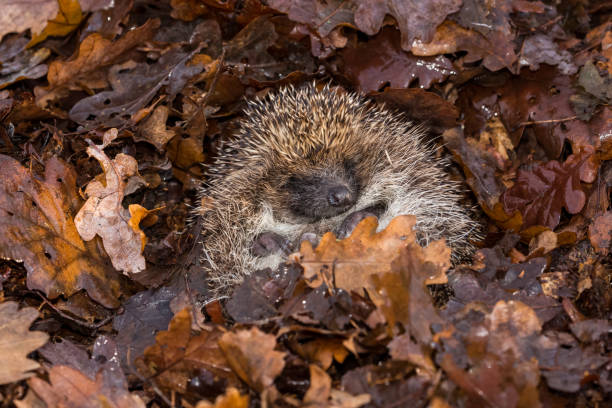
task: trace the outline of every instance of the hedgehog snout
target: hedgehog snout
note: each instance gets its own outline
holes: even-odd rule
[[[354,196],[348,187],[341,185],[331,187],[328,191],[327,199],[329,204],[334,207],[347,207],[354,204],[355,200]]]

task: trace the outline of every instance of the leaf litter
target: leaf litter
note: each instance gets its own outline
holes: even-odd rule
[[[580,2],[436,0],[363,2],[307,0],[242,1],[172,0],[156,4],[138,0],[35,0],[4,2],[0,15],[0,319],[0,351],[6,364],[0,370],[0,402],[7,405],[47,407],[231,407],[274,406],[344,407],[415,406],[448,407],[605,406],[612,397],[612,285],[610,193],[612,186],[612,36],[611,9],[606,2]],[[439,240],[422,249],[416,242],[413,216],[400,216],[379,232],[375,218],[364,219],[350,236],[340,241],[330,232],[315,247],[306,241],[279,269],[255,271],[226,299],[212,301],[201,267],[203,253],[191,209],[201,204],[195,191],[217,147],[235,128],[246,100],[282,86],[314,80],[361,92],[428,126],[439,155],[450,157],[449,176],[466,182],[467,202],[480,213],[486,232],[472,258],[452,266],[448,246]]]

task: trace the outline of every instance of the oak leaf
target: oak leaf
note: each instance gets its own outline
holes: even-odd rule
[[[94,179],[86,186],[85,193],[88,198],[86,202],[75,217],[75,225],[80,235],[84,240],[90,241],[98,234],[102,239],[104,247],[112,262],[115,269],[126,273],[138,273],[145,269],[145,260],[142,254],[146,240],[143,233],[138,226],[138,220],[142,217],[144,208],[138,205],[131,205],[128,211],[123,207],[122,203],[127,185],[126,180],[131,177],[137,175],[138,165],[135,159],[128,155],[120,153],[112,160],[102,151],[107,144],[96,145],[90,142],[87,153],[98,160],[105,174],[105,183]]]
[[[285,364],[284,359],[285,353],[274,350],[276,343],[276,338],[274,335],[261,332],[256,326],[248,330],[241,330],[234,332],[226,332],[219,340],[219,345],[223,351],[229,364],[239,377],[257,391],[261,392],[274,386],[274,380],[282,371]]]
[[[570,214],[575,214],[582,210],[586,201],[586,196],[581,185],[581,181],[588,182],[594,181],[594,176],[591,172],[589,159],[593,150],[570,155],[566,161],[562,163],[552,160],[542,165],[535,165],[531,171],[519,170],[515,184],[501,195],[501,201],[507,214],[511,214],[518,210],[522,214],[523,222],[523,228],[540,225],[553,229],[559,224],[562,207],[566,209]]]
[[[30,353],[42,346],[46,343],[49,337],[46,333],[28,330],[33,321],[39,317],[38,310],[30,307],[26,307],[19,310],[17,302],[8,301],[0,304],[0,360],[2,363],[0,366],[0,385],[19,381],[32,375],[31,371],[40,367],[39,363],[25,357]]]
[[[27,283],[30,289],[43,291],[48,297],[55,298],[61,294],[68,296],[84,288],[91,298],[105,306],[111,308],[119,306],[117,299],[121,291],[120,282],[116,273],[103,259],[94,245],[85,244],[79,235],[71,214],[75,213],[79,200],[76,191],[76,175],[73,169],[57,159],[51,159],[46,164],[44,180],[40,180],[15,160],[7,156],[0,155],[0,234],[0,256],[24,262],[24,266],[28,272]]]
[[[184,393],[191,378],[203,370],[210,372],[215,376],[225,380],[231,385],[238,386],[238,380],[232,372],[218,341],[223,333],[220,329],[213,327],[207,327],[201,332],[197,334],[191,334],[191,314],[190,309],[186,308],[176,314],[170,323],[167,331],[162,331],[157,334],[155,344],[146,348],[143,356],[137,360],[137,366],[145,373],[155,376],[155,382],[162,388]]]

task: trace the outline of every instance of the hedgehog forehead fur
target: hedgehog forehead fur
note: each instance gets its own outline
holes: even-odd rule
[[[299,88],[290,86],[248,103],[244,117],[234,138],[221,147],[219,156],[210,169],[203,192],[213,203],[203,217],[205,252],[210,265],[209,275],[215,287],[231,287],[254,269],[270,266],[275,267],[283,258],[281,253],[261,259],[250,254],[251,243],[260,233],[270,231],[281,235],[294,243],[306,232],[322,233],[336,230],[349,213],[380,205],[385,209],[379,218],[379,230],[385,228],[391,219],[400,214],[412,214],[417,216],[418,235],[422,244],[445,236],[456,258],[471,251],[467,237],[479,228],[468,210],[460,205],[462,187],[450,180],[444,170],[445,162],[434,158],[432,145],[424,141],[425,128],[414,124],[402,116],[358,95],[335,91],[326,86],[321,91],[312,84]],[[324,197],[339,188],[343,191],[344,205],[326,206]]]

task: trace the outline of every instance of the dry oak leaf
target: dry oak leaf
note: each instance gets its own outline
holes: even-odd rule
[[[41,347],[46,343],[49,337],[46,333],[28,330],[33,321],[39,317],[38,311],[34,308],[26,307],[19,310],[19,306],[16,302],[8,301],[0,304],[0,360],[2,363],[0,366],[0,385],[16,382],[32,375],[31,371],[41,367],[38,363],[26,357],[28,354]]]
[[[230,368],[222,350],[217,342],[223,333],[218,327],[207,327],[200,333],[192,334],[191,327],[191,309],[186,308],[176,314],[170,323],[167,331],[162,331],[157,334],[155,344],[146,348],[143,356],[136,360],[136,364],[143,373],[154,377],[157,384],[164,389],[182,393],[186,392],[189,380],[204,370],[219,378],[227,380],[230,385],[238,386],[239,382]]]
[[[586,201],[586,196],[581,185],[581,181],[589,183],[594,181],[595,175],[590,169],[592,163],[588,160],[592,157],[592,150],[570,155],[564,163],[552,160],[542,165],[535,165],[531,171],[519,170],[515,184],[509,189],[503,193],[500,200],[503,204],[506,214],[512,214],[518,210],[522,215],[524,228],[541,225],[553,229],[559,224],[562,207],[566,209],[570,214],[576,214],[582,210]]]
[[[94,245],[85,244],[79,235],[71,215],[78,204],[76,189],[76,175],[72,169],[58,159],[51,158],[46,164],[44,180],[40,180],[18,162],[10,157],[0,155],[0,256],[6,258],[23,262],[28,273],[27,284],[29,289],[43,291],[50,299],[63,295],[69,296],[82,289],[86,290],[92,299],[110,309],[119,306],[117,299],[121,292],[119,277],[100,255]]]
[[[409,215],[402,215],[393,219],[383,231],[376,232],[378,223],[375,217],[369,217],[361,221],[356,227],[351,235],[344,240],[338,241],[332,232],[325,233],[315,250],[307,240],[301,243],[299,261],[304,269],[304,275],[306,279],[315,279],[309,284],[313,287],[317,287],[325,280],[332,281],[328,273],[333,273],[334,286],[349,291],[359,291],[363,288],[372,288],[369,276],[392,271],[392,263],[398,256],[401,250],[405,249],[411,244],[416,245],[416,236],[413,229],[416,222],[415,216]],[[443,245],[436,243],[429,249],[425,249],[424,255],[428,261],[447,268],[450,266],[449,260],[444,258],[450,256],[450,250]],[[429,283],[444,283],[446,279],[443,274],[436,274]]]
[[[214,405],[206,401],[202,401],[198,402],[195,408],[249,408],[249,395],[241,395],[237,389],[233,387],[228,387],[224,395],[219,395],[215,400]]]
[[[331,377],[321,368],[315,364],[309,364],[310,378],[310,385],[303,398],[303,402],[306,404],[320,404],[324,406],[330,396],[332,383]]]
[[[105,174],[105,183],[95,180],[91,181],[84,190],[88,199],[75,217],[75,225],[80,235],[84,240],[90,241],[98,234],[102,239],[104,247],[115,269],[121,271],[125,274],[142,272],[146,266],[142,253],[145,243],[145,238],[137,223],[133,221],[135,213],[142,214],[142,210],[147,211],[138,205],[131,205],[128,212],[122,205],[128,178],[137,174],[138,165],[135,159],[128,155],[120,153],[113,160],[109,159],[103,151],[106,144],[96,145],[89,141],[90,145],[87,149],[87,153],[98,160]]]
[[[61,365],[57,365],[50,368],[49,373],[49,383],[39,378],[31,378],[28,383],[38,396],[50,407],[75,408],[145,408],[145,404],[139,396],[130,393],[127,389],[118,387],[116,383],[111,381],[106,381],[103,371],[97,373],[95,381],[79,371],[71,367]]]
[[[281,373],[285,365],[284,358],[286,353],[274,350],[276,343],[276,336],[264,333],[255,326],[249,330],[241,330],[234,332],[226,332],[219,340],[219,345],[223,351],[231,367],[238,376],[252,388],[260,393],[267,389],[273,387],[275,378]]]
[[[34,35],[40,33],[46,25],[48,20],[52,19],[57,15],[59,8],[57,0],[10,0],[2,2],[2,13],[0,13],[0,40],[5,35],[12,32],[21,32],[29,29]]]

